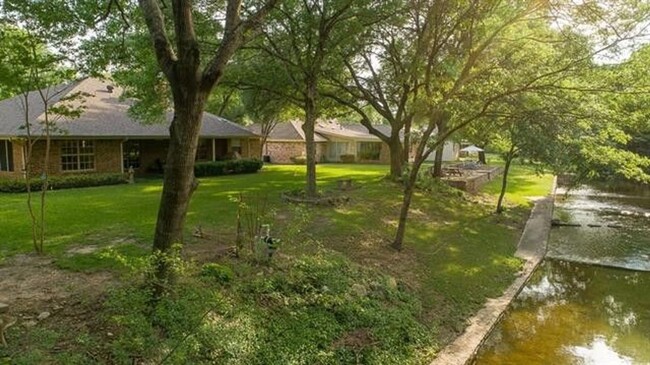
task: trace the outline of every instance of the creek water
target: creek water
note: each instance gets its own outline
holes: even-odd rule
[[[650,195],[645,193],[632,195],[616,191],[609,193],[585,186],[566,195],[558,193],[554,214],[556,219],[576,226],[553,227],[550,233],[547,258],[536,271],[485,342],[474,361],[475,365],[526,365],[531,364],[566,365],[650,365]]]

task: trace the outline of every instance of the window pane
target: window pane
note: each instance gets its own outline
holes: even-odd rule
[[[132,168],[136,169],[140,167],[140,143],[133,141],[128,141],[123,144],[123,166],[125,169]]]
[[[380,159],[381,143],[379,142],[359,142],[358,147],[358,157],[362,160],[376,161]]]
[[[11,142],[3,139],[0,143],[0,171],[14,171],[13,160],[13,146]]]
[[[85,140],[79,141],[72,141],[63,141],[61,147],[61,169],[64,171],[75,171],[92,170],[95,168],[94,161],[94,141]]]

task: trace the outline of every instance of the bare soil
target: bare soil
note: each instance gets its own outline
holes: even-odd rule
[[[78,301],[91,302],[105,292],[106,288],[117,282],[111,273],[105,272],[81,273],[62,270],[55,267],[53,258],[31,254],[13,256],[0,266],[0,301],[9,305],[9,313],[27,320],[32,318],[36,318],[39,314],[48,311],[53,316],[62,309]]]

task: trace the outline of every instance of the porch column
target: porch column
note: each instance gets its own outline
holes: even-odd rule
[[[251,150],[250,138],[247,138],[247,153],[249,155],[245,157],[250,158],[251,158],[252,155]]]
[[[123,139],[120,143],[120,159],[121,173],[123,174],[125,173],[124,168],[124,154],[123,147],[124,141]]]
[[[27,156],[27,152],[28,148],[27,145],[28,141],[24,140],[23,139],[22,150],[22,172],[24,177],[27,178],[27,162],[28,164]]]
[[[214,137],[212,140],[212,161],[216,161],[216,140]]]

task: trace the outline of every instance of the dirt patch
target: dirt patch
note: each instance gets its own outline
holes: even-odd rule
[[[56,267],[52,258],[28,254],[30,255],[17,255],[8,260],[0,266],[0,301],[10,305],[9,312],[25,318],[36,316],[45,311],[52,313],[59,311],[72,302],[96,298],[105,292],[106,288],[114,284],[115,280],[112,274],[107,272],[80,273],[61,270]]]
[[[101,244],[92,244],[76,245],[71,247],[66,250],[66,255],[73,256],[71,255],[86,254],[91,254],[106,248],[110,248],[118,246],[123,245],[129,244],[138,245],[139,242],[135,239],[131,237],[120,237],[112,240],[107,244],[99,245]]]
[[[366,329],[361,328],[347,333],[345,335],[334,342],[333,345],[336,348],[342,348],[340,347],[351,349],[356,351],[361,350],[366,347],[373,346],[376,342],[371,333]]]
[[[203,263],[215,261],[225,256],[230,256],[234,254],[235,250],[235,242],[236,238],[234,233],[230,233],[214,231],[207,229],[200,229],[194,228],[194,236],[183,246],[182,253],[183,258],[194,260],[199,263]]]

